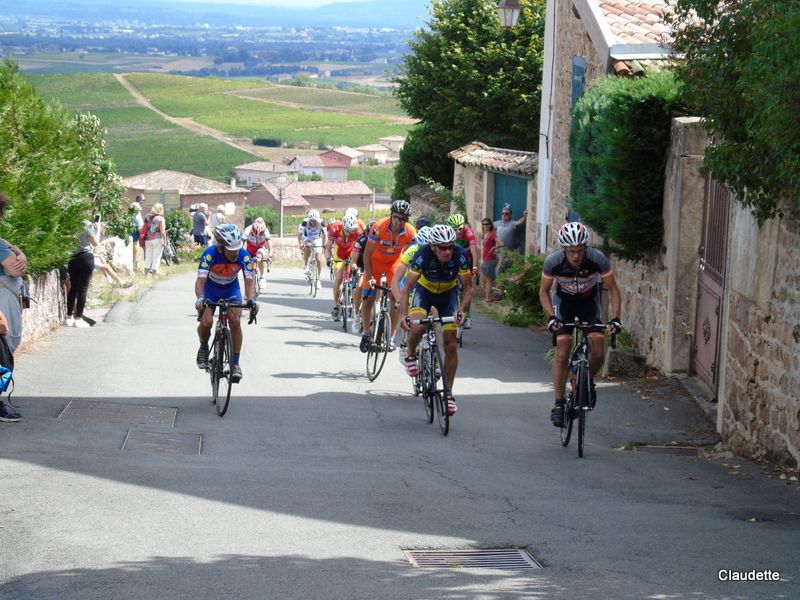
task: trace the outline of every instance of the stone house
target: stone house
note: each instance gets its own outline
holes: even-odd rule
[[[322,212],[341,212],[351,207],[363,210],[369,209],[373,201],[373,191],[360,180],[340,182],[299,181],[288,184],[283,191],[284,214],[303,214],[312,208]],[[248,195],[247,206],[270,206],[279,211],[281,190],[270,182],[254,188]]]
[[[491,147],[479,142],[473,142],[448,153],[455,160],[453,192],[457,195],[463,195],[466,207],[466,217],[477,234],[482,229],[477,226],[485,216],[494,221],[500,220],[502,208],[508,204],[516,221],[527,209],[529,217],[525,226],[519,228],[516,246],[526,254],[538,252],[538,230],[530,216],[537,213],[536,187],[538,166],[538,154],[531,152]]]
[[[397,135],[391,135],[379,138],[378,143],[382,145],[390,150],[394,156],[398,156],[404,145],[405,137]]]
[[[189,214],[190,206],[200,203],[207,203],[212,213],[216,206],[223,205],[229,221],[236,224],[241,228],[244,224],[244,210],[248,190],[235,186],[235,179],[228,184],[182,172],[166,170],[155,171],[123,178],[122,183],[127,189],[127,200],[132,203],[139,194],[144,195],[143,215],[146,215],[155,203],[160,202],[164,205],[165,210],[180,209]]]
[[[297,179],[297,172],[287,165],[280,164],[269,161],[257,161],[234,166],[233,170],[238,184],[247,187],[251,187],[261,183],[272,181],[282,176],[291,179]]]
[[[379,164],[384,164],[394,157],[391,150],[381,144],[373,144],[369,145],[361,146],[354,148],[369,160],[374,160]]]
[[[699,173],[709,135],[696,118],[673,119],[664,193],[664,251],[640,263],[612,260],[622,295],[622,320],[647,362],[667,375],[691,378],[717,401],[716,424],[721,436],[738,453],[796,464],[800,461],[800,341],[800,218],[787,207],[785,218],[758,226],[748,210],[742,208],[722,185]],[[640,76],[669,57],[669,30],[662,18],[668,3],[664,0],[637,1],[621,0],[548,0],[541,113],[537,222],[541,253],[555,249],[555,233],[564,221],[576,217],[569,204],[570,184],[569,136],[571,107],[594,80],[605,75]]]
[[[323,181],[347,181],[347,170],[350,163],[344,164],[341,158],[335,159],[321,155],[297,155],[289,160],[288,165],[295,171],[307,176],[317,175],[321,177]],[[344,157],[344,155],[339,153],[334,153],[339,157]]]

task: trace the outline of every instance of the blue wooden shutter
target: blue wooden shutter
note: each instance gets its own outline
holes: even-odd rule
[[[585,77],[587,64],[584,58],[577,56],[572,56],[572,91],[571,106],[574,107],[574,106],[583,93],[585,86]]]

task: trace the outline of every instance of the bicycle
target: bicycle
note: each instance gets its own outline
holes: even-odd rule
[[[450,392],[444,373],[444,364],[441,352],[436,339],[434,324],[456,323],[456,317],[433,317],[429,316],[424,319],[407,319],[406,324],[411,325],[425,324],[426,331],[420,342],[418,366],[418,372],[412,383],[414,395],[422,395],[428,422],[432,424],[435,414],[438,420],[440,430],[445,437],[449,433],[450,419],[448,408],[448,399]],[[439,381],[441,381],[441,387],[437,387]]]
[[[313,298],[315,298],[319,287],[319,277],[318,264],[316,254],[316,249],[312,245],[308,264],[307,265],[308,271],[306,274],[306,279],[309,286],[309,295]]]
[[[389,299],[392,290],[386,285],[387,281],[386,275],[382,274],[379,282],[374,285],[375,289],[380,291],[380,298],[378,310],[373,309],[370,333],[370,343],[367,358],[366,370],[369,381],[374,381],[380,373],[384,365],[389,348],[391,332],[391,322],[389,310]]]
[[[162,255],[162,259],[167,266],[171,266],[173,262],[178,265],[179,261],[177,252],[174,244],[170,238],[168,237],[167,241],[163,248]]]
[[[573,328],[573,347],[570,359],[570,389],[566,395],[564,411],[564,420],[560,432],[562,446],[566,447],[570,442],[574,420],[578,418],[578,456],[582,458],[584,454],[585,432],[588,413],[594,409],[595,404],[592,400],[591,395],[592,379],[589,366],[590,343],[589,333],[591,328],[600,328],[607,329],[607,325],[602,323],[591,324],[586,322],[580,322],[576,316],[574,324],[565,324],[564,327]],[[611,335],[611,347],[616,348],[616,335]]]
[[[342,264],[341,268],[344,269],[341,287],[339,295],[339,305],[343,329],[346,333],[348,329],[348,319],[354,318],[354,308],[353,295],[356,283],[355,279],[352,275],[350,267],[350,258],[340,261]]]
[[[247,304],[222,300],[216,302],[205,300],[204,307],[219,307],[209,361],[208,371],[210,376],[212,391],[212,401],[216,406],[217,413],[222,418],[225,414],[229,405],[233,381],[232,376],[231,359],[233,352],[232,343],[232,334],[228,324],[228,310],[232,308],[248,308]],[[251,310],[248,324],[258,322]],[[199,312],[197,321],[201,320],[203,311]]]
[[[266,281],[262,282],[262,278],[258,275],[261,271],[260,267],[262,263],[265,265],[266,273],[270,273],[270,267],[272,260],[269,256],[265,258],[256,257],[256,268],[255,272],[256,276],[256,283],[255,285],[257,294],[260,294],[266,291]]]

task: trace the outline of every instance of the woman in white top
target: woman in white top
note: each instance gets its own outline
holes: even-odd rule
[[[149,224],[145,238],[145,251],[144,266],[145,276],[148,274],[156,275],[160,262],[164,247],[167,242],[163,203],[156,203],[152,208],[147,220]]]

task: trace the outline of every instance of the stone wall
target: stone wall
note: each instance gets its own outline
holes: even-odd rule
[[[746,209],[735,207],[730,241],[731,269],[723,379],[721,394],[722,407],[719,422],[721,434],[735,452],[753,457],[765,456],[772,460],[796,465],[800,460],[800,290],[800,220],[787,205],[785,219],[771,221],[760,228]],[[748,249],[747,260],[736,257],[742,247]]]
[[[566,203],[570,195],[571,177],[570,173],[571,165],[569,154],[569,136],[571,127],[572,65],[572,56],[580,56],[588,62],[585,77],[586,89],[591,88],[591,82],[607,74],[604,60],[599,57],[581,21],[573,10],[573,1],[559,0],[556,4],[556,34],[553,82],[553,137],[550,141],[552,160],[550,180],[551,184],[547,248],[556,248],[555,236],[565,220],[568,211]],[[529,212],[531,223],[536,213]],[[529,229],[528,237],[534,233]]]
[[[36,302],[31,302],[31,308],[23,310],[23,338],[20,348],[23,349],[37,339],[50,332],[61,325],[66,317],[66,299],[60,279],[58,270],[46,274],[28,277],[30,296]]]

